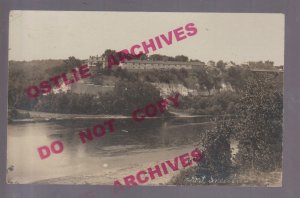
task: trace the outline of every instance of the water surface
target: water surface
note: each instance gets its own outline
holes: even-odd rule
[[[163,152],[167,149],[185,147],[189,145],[192,147],[199,143],[199,135],[211,126],[209,118],[201,117],[193,118],[165,118],[149,119],[139,123],[135,122],[130,119],[120,119],[116,120],[114,125],[115,131],[112,133],[108,132],[102,137],[94,139],[83,145],[78,135],[80,131],[86,131],[88,127],[92,128],[95,124],[101,124],[106,121],[105,119],[91,120],[69,120],[48,122],[26,123],[16,123],[8,125],[8,167],[13,166],[12,170],[8,171],[7,182],[18,183],[29,183],[54,178],[67,177],[79,175],[89,176],[94,172],[101,172],[102,170],[116,170],[121,167],[132,166],[132,163],[139,164],[141,159],[133,157],[132,154],[143,154],[144,162],[148,160],[151,164],[151,151],[161,150]],[[41,160],[38,154],[37,148],[44,145],[49,145],[56,140],[63,141],[64,147],[62,154],[53,154],[47,159]],[[126,161],[126,156],[131,156],[130,160]]]

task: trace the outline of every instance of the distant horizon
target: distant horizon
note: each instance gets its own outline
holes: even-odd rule
[[[162,48],[154,52],[151,52],[147,55],[158,54],[175,57],[177,55],[188,54],[189,59],[197,59],[206,63],[211,60],[215,61],[222,60],[226,62],[232,61],[238,64],[250,61],[273,61],[275,65],[284,65],[284,14],[258,13],[213,13],[159,12],[110,12],[78,11],[25,11],[15,10],[10,12],[9,29],[9,61],[21,61],[44,60],[50,59],[55,60],[64,60],[71,56],[84,60],[92,56],[101,55],[107,49],[115,49],[117,52],[123,49],[127,49],[134,44],[139,43],[160,34],[165,34],[169,31],[182,26],[188,23],[195,23],[199,33],[195,36]]]
[[[206,61],[198,60],[205,63],[206,63],[210,61],[214,61],[216,63],[219,61],[223,61],[225,63],[234,62],[232,63],[238,64],[242,64],[248,62],[260,62],[260,61],[264,62],[269,61],[274,62],[274,66],[284,66],[284,64],[280,65],[276,65],[274,61],[270,60],[265,60],[253,61],[251,60],[240,63],[238,63],[234,61],[225,61],[221,59],[222,60],[212,60]],[[21,62],[25,62],[40,61],[44,61],[51,60],[56,61],[63,60],[67,60],[69,57],[65,58],[57,59],[50,58],[46,59],[42,59],[26,60],[8,60],[10,61]],[[88,60],[88,58],[86,59],[82,59],[75,57],[77,59],[82,60],[80,61],[84,60]],[[184,62],[186,61],[178,61],[180,62]],[[187,62],[190,62],[190,58],[189,60]],[[171,61],[169,62],[173,62],[175,61]],[[164,54],[159,54],[162,55]]]

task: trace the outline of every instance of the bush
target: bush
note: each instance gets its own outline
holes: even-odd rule
[[[199,167],[196,176],[200,178],[204,178],[204,180],[207,184],[211,180],[227,180],[230,176],[232,171],[232,167],[230,142],[233,132],[230,127],[230,124],[226,120],[220,119],[215,120],[216,126],[212,129],[208,130],[203,134],[201,136],[201,141],[204,148],[205,158],[204,162],[198,165]]]

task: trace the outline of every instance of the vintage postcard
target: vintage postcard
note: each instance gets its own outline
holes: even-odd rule
[[[282,187],[283,109],[284,37],[284,14],[244,13],[200,13],[122,12],[54,11],[21,11],[15,10],[10,12],[9,21],[9,66],[7,152],[7,184],[75,184],[124,186],[147,185],[220,185]]]

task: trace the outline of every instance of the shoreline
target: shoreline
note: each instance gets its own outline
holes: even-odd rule
[[[171,159],[184,153],[188,153],[196,147],[193,145],[184,145],[180,147],[170,147],[150,149],[140,148],[131,151],[127,151],[126,155],[117,154],[124,149],[122,148],[117,148],[112,150],[118,155],[113,154],[104,156],[104,153],[99,153],[99,157],[93,157],[91,161],[86,161],[82,158],[77,159],[81,164],[74,164],[71,166],[64,166],[63,171],[66,173],[56,175],[55,171],[51,177],[32,177],[34,178],[26,177],[12,177],[10,183],[27,184],[64,184],[81,185],[85,184],[92,185],[114,185],[114,180],[120,180],[124,177],[133,174],[141,170],[145,170],[167,160],[173,160]],[[146,184],[141,185],[167,185],[173,176],[178,175],[181,171],[170,171],[169,174],[158,177],[153,180],[151,180]],[[81,167],[81,171],[75,173],[71,170],[77,167]],[[127,159],[131,159],[126,162],[124,161]],[[120,164],[121,161],[126,163]]]
[[[10,123],[22,123],[47,122],[65,120],[75,120],[96,119],[109,119],[113,118],[120,119],[131,119],[132,117],[133,116],[126,115],[122,115],[118,114],[114,115],[110,114],[90,115],[84,114],[68,114],[54,113],[42,112],[25,110],[17,109],[17,111],[24,114],[24,113],[28,113],[30,116],[30,118],[20,119],[11,119]],[[165,116],[162,118],[185,118],[204,117],[214,117],[211,115],[194,115],[182,113],[175,112],[171,112],[169,113],[173,116]],[[161,118],[163,117],[152,117],[148,119],[154,119]]]

